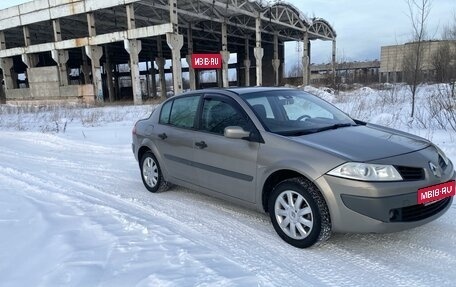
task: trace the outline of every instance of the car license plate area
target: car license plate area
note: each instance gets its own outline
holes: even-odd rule
[[[429,205],[437,202],[440,200],[451,196],[455,196],[455,180],[447,182],[440,184],[431,186],[419,189],[417,194],[417,198],[418,204],[422,204]]]

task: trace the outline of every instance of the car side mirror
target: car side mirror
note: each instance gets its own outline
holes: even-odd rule
[[[245,131],[242,127],[236,126],[229,126],[225,128],[224,132],[224,136],[228,138],[235,139],[248,139],[250,136],[251,132],[249,131]]]

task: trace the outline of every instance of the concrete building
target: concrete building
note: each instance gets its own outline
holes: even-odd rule
[[[199,88],[199,71],[190,67],[182,70],[182,59],[189,61],[193,53],[218,53],[222,54],[223,68],[218,72],[219,86],[229,86],[228,71],[231,67],[237,70],[237,84],[241,86],[262,85],[278,85],[283,77],[284,41],[304,41],[304,51],[302,59],[304,68],[303,83],[309,83],[310,76],[309,59],[311,48],[310,41],[318,39],[332,41],[333,72],[335,62],[336,34],[333,28],[322,18],[307,19],[295,6],[281,2],[266,7],[262,1],[247,0],[60,0],[37,0],[0,11],[0,66],[7,100],[24,99],[52,99],[83,98],[96,101],[115,100],[122,96],[119,78],[126,75],[119,67],[127,64],[131,81],[131,93],[135,104],[142,104],[143,96],[140,77],[146,77],[147,95],[166,94],[165,73],[172,72],[174,93],[183,91],[182,72],[189,72],[190,89]],[[237,64],[229,66],[228,60],[231,53],[237,53]],[[171,68],[165,69],[166,60],[172,60]],[[140,70],[140,62],[146,65],[145,71]]]
[[[381,49],[380,82],[400,82],[404,81],[404,63],[405,57],[417,49],[417,43],[412,42],[401,45],[383,46]],[[435,72],[435,67],[433,63],[433,55],[444,45],[451,44],[452,50],[456,45],[456,41],[445,41],[427,41],[421,43],[422,47],[421,68],[426,79],[432,79]],[[450,62],[452,59],[448,59]]]

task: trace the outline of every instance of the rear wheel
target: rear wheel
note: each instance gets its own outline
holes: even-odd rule
[[[268,208],[272,223],[276,231],[281,238],[288,243],[296,247],[301,248],[309,247],[320,241],[326,240],[330,237],[331,231],[331,224],[328,209],[325,201],[317,187],[307,180],[303,178],[292,178],[280,182],[274,189],[269,199]]]
[[[156,158],[152,152],[148,151],[143,154],[140,163],[140,167],[142,180],[145,186],[149,191],[154,193],[164,191],[168,188],[168,183],[164,179],[158,162]]]

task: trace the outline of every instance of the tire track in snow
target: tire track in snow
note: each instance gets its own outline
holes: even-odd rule
[[[309,279],[309,275],[315,278],[310,283],[319,284],[323,283],[327,285],[340,286],[353,284],[352,277],[341,272],[328,276],[327,270],[340,270],[349,264],[350,268],[346,268],[349,275],[352,269],[369,271],[368,276],[372,279],[372,271],[380,273],[382,278],[387,278],[396,285],[420,285],[418,281],[404,280],[402,275],[380,264],[359,256],[355,256],[349,252],[330,244],[325,244],[322,248],[330,247],[334,257],[330,261],[318,256],[307,256],[306,261],[317,263],[323,261],[326,268],[307,268],[302,272],[302,259],[299,253],[305,252],[286,245],[276,237],[272,228],[268,228],[259,235],[256,229],[244,224],[245,216],[237,211],[231,213],[231,220],[221,220],[216,216],[211,216],[200,210],[198,216],[183,215],[190,220],[184,223],[187,227],[192,226],[189,231],[200,230],[204,226],[206,231],[202,244],[207,244],[206,238],[215,236],[211,233],[223,225],[226,232],[216,235],[213,241],[222,243],[216,249],[229,246],[231,252],[235,252],[234,257],[250,267],[256,262],[263,262],[261,268],[255,268],[250,270],[261,274],[274,283],[284,282],[295,284]],[[45,173],[45,178],[36,177],[30,174],[22,174],[18,171],[13,172],[9,169],[2,172],[7,173],[16,173],[17,178],[28,178],[35,184],[45,188],[51,186],[57,191],[62,191],[66,188],[55,183],[66,182],[79,190],[83,190],[87,192],[76,192],[78,196],[86,197],[90,196],[91,203],[100,205],[112,201],[113,196],[104,192],[97,187],[89,184],[74,180],[68,177]],[[305,276],[291,276],[287,274],[287,279],[267,278],[268,272],[262,271],[265,263],[269,266],[274,265],[286,270],[293,266],[298,268],[292,274],[301,273]],[[277,257],[278,261],[272,260],[264,263],[265,249],[273,251],[266,258],[275,258],[277,254],[298,253],[296,257]],[[150,213],[156,213],[157,207],[152,211],[129,201],[116,196],[114,199],[122,204],[132,205],[136,208],[140,207]],[[184,224],[181,220],[183,214],[174,214],[173,218],[178,226]],[[252,253],[251,246],[252,240],[263,244]],[[184,210],[189,209],[187,205],[177,207],[173,204],[174,210]],[[165,211],[160,212],[162,216],[169,216],[169,208],[165,205]],[[272,245],[264,240],[264,236],[273,241]],[[237,228],[242,231],[243,235],[233,232]],[[108,201],[101,199],[100,195],[107,197]],[[209,219],[201,223],[201,218]],[[268,227],[270,222],[264,222]],[[220,209],[216,208],[213,212]],[[179,227],[181,233],[182,227]]]
[[[57,199],[80,209],[85,218],[90,215],[91,220],[101,212],[121,223],[124,227],[124,234],[138,229],[145,235],[137,241],[133,241],[127,237],[124,241],[123,246],[118,242],[111,244],[111,250],[115,245],[120,253],[133,253],[132,257],[128,256],[130,262],[127,267],[136,264],[143,268],[144,263],[136,262],[138,252],[144,253],[155,252],[155,245],[143,245],[147,240],[161,238],[159,241],[154,240],[161,248],[165,243],[162,253],[169,254],[169,262],[159,262],[174,269],[184,268],[189,265],[194,269],[199,269],[202,275],[185,284],[197,285],[217,282],[221,286],[233,286],[232,279],[223,277],[224,270],[213,269],[211,265],[206,267],[204,259],[210,259],[209,263],[215,260],[229,268],[239,268],[237,264],[231,265],[230,261],[219,259],[214,253],[208,252],[201,253],[201,248],[191,241],[168,229],[169,222],[159,216],[144,213],[132,214],[132,209],[127,208],[133,206],[135,211],[139,207],[125,201],[119,201],[116,197],[106,194],[97,197],[87,194],[62,189],[57,185],[48,188],[48,184],[53,181],[47,181],[35,176],[9,168],[0,167],[0,180],[8,181],[28,192],[27,198],[33,202],[41,202],[45,204],[51,204],[43,199],[37,199],[37,195],[44,197]],[[100,274],[103,274],[104,264],[107,260],[102,260],[98,263],[91,260],[85,261],[77,260],[63,263],[58,268],[63,272],[67,272],[67,267],[80,266],[93,266],[97,263],[100,267]],[[233,280],[243,285],[260,284],[247,277],[241,277],[246,273],[239,269],[239,275],[235,275]],[[118,230],[110,230],[109,226],[103,226],[104,221],[95,223],[114,238],[118,238],[119,234]],[[168,245],[182,244],[188,241],[183,248],[190,248],[191,253],[182,249],[174,248],[170,250]],[[188,278],[179,278],[179,273],[175,273],[177,277],[173,284],[178,284],[179,280],[188,280]],[[148,271],[148,277],[154,276],[154,269]],[[148,284],[148,278],[144,278],[139,284]],[[163,238],[169,239],[172,243],[168,244]],[[95,214],[91,214],[91,210],[95,210]],[[149,236],[150,231],[155,235]],[[105,201],[101,197],[109,200]],[[174,262],[178,258],[178,263]],[[8,175],[7,179],[4,174]]]
[[[38,182],[45,188],[53,185],[57,187],[57,192],[65,190],[95,204],[106,204],[115,209],[130,212],[134,209],[136,218],[146,217],[154,220],[156,216],[165,218],[170,224],[169,228],[178,234],[186,235],[199,244],[206,245],[215,252],[220,252],[227,258],[242,265],[276,285],[294,285],[298,284],[315,285],[323,284],[336,286],[353,285],[384,285],[410,285],[417,286],[428,285],[430,277],[436,283],[447,285],[456,279],[453,274],[443,278],[429,274],[425,276],[413,269],[413,264],[417,265],[428,259],[427,265],[439,260],[450,266],[455,266],[455,255],[451,253],[420,244],[419,240],[413,242],[413,236],[419,236],[419,232],[408,233],[412,238],[407,239],[402,236],[368,235],[339,235],[320,247],[307,250],[299,250],[287,245],[276,236],[266,216],[250,211],[198,194],[180,188],[176,188],[166,193],[150,195],[142,186],[134,159],[125,163],[118,159],[111,167],[104,165],[105,173],[96,173],[97,177],[89,177],[91,173],[83,173],[84,169],[95,171],[100,167],[94,167],[97,161],[110,158],[105,154],[89,157],[86,150],[77,157],[82,159],[69,170],[67,166],[54,163],[52,171],[42,170],[38,173],[26,173],[29,183]],[[401,268],[390,263],[396,259],[405,260],[401,257],[410,257],[411,267]],[[400,249],[401,253],[385,259],[377,251]],[[83,176],[77,178],[71,177],[71,171]],[[69,188],[58,184],[62,182],[69,183]],[[363,243],[362,248],[353,245],[357,243]],[[111,153],[115,154],[118,150],[112,149]],[[124,156],[127,151],[120,151]],[[449,235],[454,238],[455,232]],[[378,241],[387,238],[385,242]],[[454,221],[449,222],[454,226]]]

